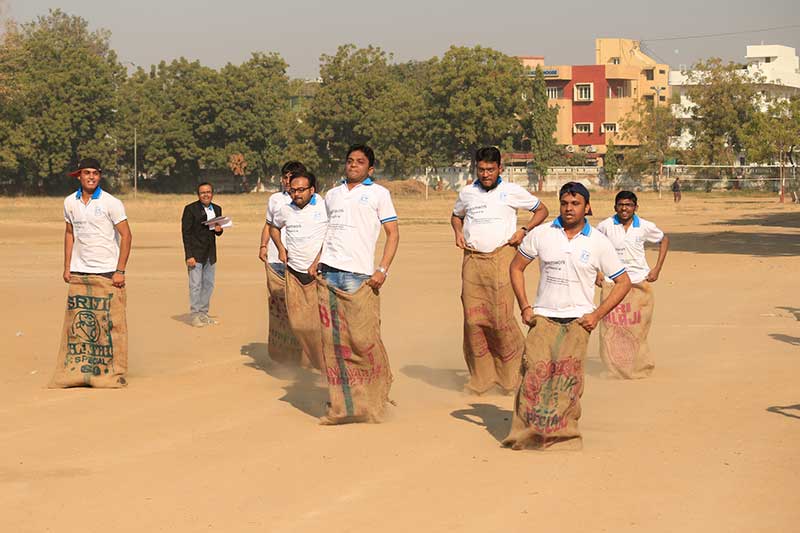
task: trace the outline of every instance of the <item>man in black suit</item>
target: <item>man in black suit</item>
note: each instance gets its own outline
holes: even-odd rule
[[[208,316],[209,305],[214,286],[216,259],[216,238],[222,234],[223,230],[219,224],[209,226],[203,223],[222,215],[222,208],[218,205],[212,203],[213,193],[213,188],[210,183],[204,182],[197,186],[198,201],[192,203],[185,206],[182,217],[182,234],[189,279],[190,301],[190,309],[192,316],[192,326],[199,327],[217,323]]]

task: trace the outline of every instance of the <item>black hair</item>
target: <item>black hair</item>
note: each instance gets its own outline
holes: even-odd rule
[[[619,192],[618,192],[615,198],[615,205],[621,200],[632,200],[634,205],[638,205],[638,199],[635,193],[628,191],[624,190]]]
[[[281,171],[281,176],[285,176],[288,173],[305,172],[306,168],[302,162],[293,160],[286,163],[282,166]]]
[[[354,151],[361,151],[367,158],[369,162],[369,167],[374,167],[375,163],[375,157],[373,149],[368,146],[364,144],[351,145],[347,152],[346,157],[347,159]]]
[[[314,187],[316,191],[316,179],[315,175],[311,172],[307,170],[303,170],[302,172],[296,172],[291,174],[289,179],[290,183],[297,178],[306,178],[308,181],[310,187]]]
[[[196,188],[196,192],[199,193],[199,189],[204,186],[208,186],[211,187],[213,193],[213,185],[209,182],[204,181],[204,182],[199,183]]]
[[[501,154],[499,150],[495,147],[484,147],[477,150],[475,154],[475,163],[481,162],[492,163],[496,163],[501,166]]]

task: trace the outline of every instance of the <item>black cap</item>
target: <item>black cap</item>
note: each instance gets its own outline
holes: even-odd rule
[[[93,158],[84,158],[80,160],[80,161],[76,170],[67,175],[74,177],[79,177],[81,169],[91,168],[95,169],[102,173],[102,169],[100,164],[98,160]]]
[[[590,194],[587,188],[582,184],[578,182],[566,182],[561,188],[559,192],[559,199],[566,193],[574,194],[578,194],[584,197],[587,204],[591,203],[590,202]],[[592,215],[591,206],[586,216]]]

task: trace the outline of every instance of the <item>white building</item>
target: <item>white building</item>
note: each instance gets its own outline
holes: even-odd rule
[[[800,95],[800,59],[797,55],[795,48],[781,45],[765,45],[749,45],[746,49],[746,67],[742,71],[742,75],[749,78],[762,78],[763,81],[758,83],[764,102],[778,98],[787,98],[794,95]],[[687,119],[691,117],[691,101],[687,96],[687,90],[692,84],[689,71],[677,70],[669,72],[669,84],[672,88],[673,98],[677,98],[678,102],[672,105],[673,114],[678,118]],[[687,148],[692,138],[686,129],[679,138],[674,141],[680,148]]]

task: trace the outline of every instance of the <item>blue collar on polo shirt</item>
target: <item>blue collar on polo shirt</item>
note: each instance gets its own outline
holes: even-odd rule
[[[632,224],[634,228],[636,228],[640,227],[640,220],[638,216],[639,215],[634,214],[632,220],[633,220]],[[619,216],[615,214],[613,218],[613,221],[614,225],[618,225],[622,224],[621,220],[617,217]]]
[[[102,189],[98,186],[95,190],[91,197],[91,199],[99,199],[102,192]],[[81,199],[82,193],[82,187],[79,187],[76,193],[76,199]]]
[[[363,181],[359,183],[362,184],[366,186],[374,185],[374,181],[369,177],[365,178]],[[347,183],[347,182],[346,178],[341,180],[342,185]]]
[[[475,179],[474,183],[473,181],[473,186],[483,189],[483,190],[488,192],[490,189],[486,189],[482,184],[479,179]],[[500,185],[503,181],[501,176],[499,176],[496,182],[496,184],[491,188],[493,189]]]
[[[585,220],[585,224],[580,233],[583,235],[588,237],[591,233],[591,226],[588,221]],[[563,229],[563,224],[560,216],[553,221],[552,226],[556,228]]]

